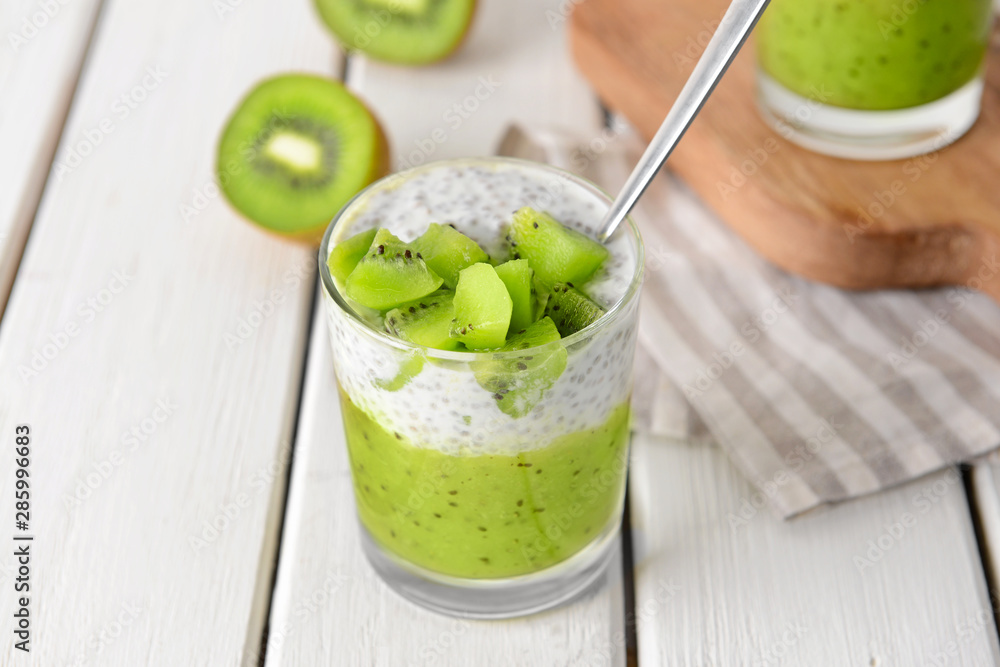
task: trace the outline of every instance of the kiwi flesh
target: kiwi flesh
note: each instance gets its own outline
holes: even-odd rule
[[[386,330],[401,339],[415,344],[437,349],[453,351],[460,349],[462,344],[450,336],[454,315],[453,292],[442,290],[402,305],[386,313],[385,320]]]
[[[347,278],[345,282],[345,292],[348,298],[364,306],[384,311],[430,294],[442,286],[443,280],[426,265],[417,252],[385,229],[379,229],[376,234],[368,251]]]
[[[516,256],[529,260],[537,278],[544,286],[551,286],[558,282],[582,284],[599,269],[608,256],[608,250],[602,245],[581,233],[564,226],[548,214],[525,207],[515,213],[508,236]]]
[[[549,344],[560,340],[560,334],[554,322],[549,317],[544,317],[523,330],[514,333],[500,351],[510,352],[533,349],[533,353],[506,358],[501,357],[475,363],[474,374],[479,385],[492,394],[499,409],[513,418],[521,418],[534,408],[565,370],[567,363],[567,352],[564,346]]]
[[[419,251],[427,265],[442,277],[446,286],[452,290],[456,287],[460,270],[477,263],[487,262],[489,258],[485,251],[474,241],[451,226],[431,223],[425,233],[413,242],[414,248]]]
[[[503,282],[498,276],[494,267],[487,263],[478,263],[460,271],[454,299],[455,318],[452,324],[451,335],[470,349],[475,350],[498,348],[505,344],[513,307],[512,301]]]
[[[420,351],[416,351],[405,357],[401,362],[397,374],[392,378],[388,380],[377,380],[373,383],[381,389],[390,392],[398,391],[404,387],[418,375],[422,370],[426,362],[426,358]]]
[[[347,278],[368,251],[377,233],[377,229],[371,229],[352,236],[336,244],[329,255],[328,266],[332,276],[341,283],[345,282]]]
[[[605,310],[570,283],[557,283],[548,294],[548,298],[545,308],[545,315],[551,317],[563,337],[571,335],[594,323],[605,314]]]
[[[467,32],[475,11],[476,0],[315,0],[316,7],[324,22],[346,49],[359,51],[375,59],[406,65],[419,65],[441,60],[457,49]]]
[[[535,294],[533,286],[533,272],[527,260],[519,259],[509,261],[496,267],[496,272],[505,285],[512,300],[512,314],[508,332],[515,332],[527,328],[535,319]]]
[[[217,153],[216,174],[223,192],[235,208],[247,218],[272,232],[312,242],[318,241],[330,221],[345,203],[364,187],[386,174],[388,170],[388,146],[380,125],[364,104],[338,82],[318,76],[295,74],[279,76],[262,82],[245,97],[229,119],[221,137]]]

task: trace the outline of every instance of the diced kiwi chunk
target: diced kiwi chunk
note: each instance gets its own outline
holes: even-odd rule
[[[604,246],[577,231],[565,227],[548,214],[526,207],[515,213],[509,234],[515,255],[528,259],[540,282],[546,286],[551,286],[558,282],[571,282],[582,284],[598,270],[609,254]]]
[[[533,272],[528,261],[524,259],[520,259],[507,262],[496,267],[496,272],[505,285],[513,303],[509,332],[516,332],[527,328],[535,319],[535,299],[533,283]]]
[[[513,304],[506,287],[492,266],[487,263],[478,263],[464,269],[460,272],[453,303],[455,314],[451,335],[470,349],[475,350],[498,348],[504,345],[511,318]]]
[[[454,316],[453,291],[439,291],[402,305],[388,312],[385,317],[385,326],[387,331],[402,339],[415,344],[442,350],[458,350],[461,345],[458,340],[450,336]]]
[[[342,284],[347,278],[368,251],[377,233],[377,229],[371,229],[355,235],[336,244],[332,250],[328,259],[328,266],[333,277]]]
[[[477,363],[474,373],[479,385],[492,394],[502,412],[516,418],[525,416],[534,408],[565,370],[567,363],[567,350],[560,345],[540,347],[560,340],[560,334],[554,322],[549,317],[545,317],[514,334],[502,348],[501,352],[516,351],[539,348],[536,352],[507,359],[499,358]]]
[[[476,263],[489,261],[488,255],[477,243],[451,226],[432,223],[421,237],[412,242],[414,249],[419,252],[429,267],[444,279],[445,286],[453,290],[457,284],[459,271]]]
[[[345,281],[345,292],[348,297],[364,306],[381,310],[387,310],[430,294],[442,286],[443,280],[420,259],[412,249],[385,229],[379,229],[368,251]]]
[[[606,311],[570,283],[557,283],[550,291],[544,314],[551,317],[564,338],[596,322]]]
[[[392,392],[398,391],[404,387],[418,375],[422,370],[425,364],[426,358],[421,352],[417,351],[402,359],[397,374],[392,378],[388,380],[376,380],[374,384],[385,391]]]

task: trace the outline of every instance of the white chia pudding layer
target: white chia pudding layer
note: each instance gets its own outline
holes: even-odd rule
[[[412,445],[452,454],[514,454],[547,446],[555,437],[603,425],[614,408],[630,400],[638,302],[633,285],[641,250],[624,225],[607,246],[611,255],[597,275],[580,288],[612,313],[586,331],[554,344],[568,348],[567,368],[529,414],[516,419],[500,411],[492,394],[478,384],[472,369],[474,363],[494,356],[490,353],[446,352],[414,347],[378,331],[342,307],[325,288],[323,298],[330,329],[335,370],[341,389],[349,399],[386,429],[405,436]],[[495,159],[468,159],[433,163],[384,180],[351,202],[333,231],[326,253],[339,241],[372,227],[385,227],[404,241],[411,241],[424,232],[430,223],[453,224],[492,254],[501,251],[507,226],[514,212],[525,205],[546,212],[565,225],[592,235],[609,205],[604,197],[567,175],[533,163]],[[406,385],[386,387],[401,373],[417,373]],[[511,360],[543,350],[535,348],[503,355]]]

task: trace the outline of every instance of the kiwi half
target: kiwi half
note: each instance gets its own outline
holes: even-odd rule
[[[343,205],[360,190],[388,172],[388,146],[380,125],[364,104],[338,82],[316,76],[296,74],[279,76],[262,82],[246,96],[229,120],[219,144],[216,169],[221,188],[234,207],[251,220],[273,232],[314,242],[319,240],[330,221]]]
[[[475,11],[476,0],[315,0],[319,13],[326,24],[345,48],[362,52],[376,59],[405,65],[419,65],[441,60],[457,49],[467,32]]]

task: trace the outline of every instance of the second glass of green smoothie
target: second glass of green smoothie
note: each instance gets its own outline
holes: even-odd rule
[[[847,158],[876,160],[905,158],[936,150],[960,138],[978,118],[983,87],[983,66],[992,24],[991,0],[772,0],[756,31],[758,54],[758,101],[764,116],[784,137],[816,151]]]

